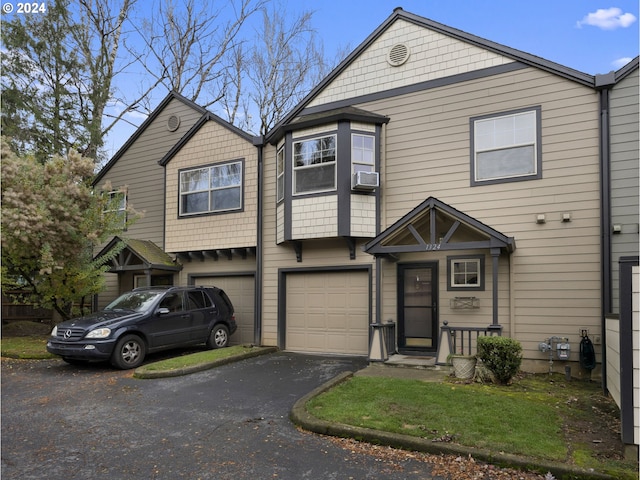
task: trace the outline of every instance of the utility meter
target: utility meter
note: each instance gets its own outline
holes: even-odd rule
[[[563,360],[568,360],[570,355],[570,344],[568,343],[557,343],[556,346],[556,352],[558,359]]]

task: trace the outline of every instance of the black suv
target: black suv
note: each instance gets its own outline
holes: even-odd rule
[[[92,360],[110,360],[114,367],[125,369],[135,368],[142,363],[147,353],[182,346],[205,343],[210,348],[221,348],[228,345],[229,337],[237,328],[232,304],[223,290],[215,287],[149,287],[139,288],[124,294],[108,305],[104,310],[87,316],[66,321],[54,327],[47,345],[47,351],[60,356],[69,363],[77,363]]]

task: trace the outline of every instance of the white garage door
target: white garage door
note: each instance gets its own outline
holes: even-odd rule
[[[345,354],[368,354],[369,308],[369,288],[368,273],[360,271],[345,271],[343,272],[301,273],[288,274],[286,284],[287,291],[286,300],[286,349],[291,351]]]
[[[254,343],[254,312],[255,300],[254,293],[255,289],[254,276],[239,276],[203,277],[196,278],[194,283],[197,285],[211,285],[220,288],[226,292],[234,307],[235,313],[235,317],[238,328],[230,338],[230,345],[247,344]]]

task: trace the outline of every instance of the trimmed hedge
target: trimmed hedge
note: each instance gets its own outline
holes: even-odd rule
[[[477,342],[477,356],[491,372],[498,383],[504,384],[508,384],[511,380],[518,372],[520,368],[522,360],[522,348],[519,342],[511,338],[499,336],[480,336]]]

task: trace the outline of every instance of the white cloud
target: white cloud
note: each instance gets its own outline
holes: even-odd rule
[[[594,26],[606,30],[613,30],[620,27],[625,28],[636,22],[636,17],[630,13],[623,13],[621,9],[616,7],[612,7],[607,9],[598,9],[596,12],[590,13],[584,17],[581,21],[577,22],[577,27],[581,27],[584,25]]]
[[[629,57],[622,57],[612,62],[612,65],[616,70],[621,68],[631,61],[633,59]]]

